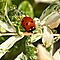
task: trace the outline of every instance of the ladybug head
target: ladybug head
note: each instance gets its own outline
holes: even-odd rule
[[[36,27],[34,20],[30,17],[24,17],[22,20],[22,25],[25,29],[27,32],[32,32]]]

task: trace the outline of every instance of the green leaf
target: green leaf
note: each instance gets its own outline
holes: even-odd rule
[[[14,60],[17,56],[18,55],[22,52],[25,51],[25,42],[27,38],[28,37],[25,37],[15,43],[11,49],[8,50],[10,51],[6,53],[1,59],[2,60]]]
[[[6,54],[6,51],[7,53],[9,49],[18,41],[24,37],[25,36],[13,36],[9,38],[4,42],[0,45],[0,58],[4,55]]]
[[[29,15],[32,19],[34,17],[33,10],[32,6],[31,5],[28,1],[24,1],[19,5],[18,9],[23,11],[26,15]]]
[[[6,5],[6,0],[0,0],[0,13],[4,13],[5,3]]]

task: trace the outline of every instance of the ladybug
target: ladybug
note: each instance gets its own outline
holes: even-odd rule
[[[22,21],[22,25],[27,32],[32,32],[36,27],[34,20],[30,17],[27,17],[27,16],[23,18]]]

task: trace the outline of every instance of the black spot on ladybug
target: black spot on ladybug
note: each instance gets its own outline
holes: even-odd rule
[[[25,24],[28,25],[28,23]]]
[[[33,23],[33,21],[30,22]]]

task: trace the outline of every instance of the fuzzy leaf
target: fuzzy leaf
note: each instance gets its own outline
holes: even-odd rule
[[[22,36],[13,36],[11,37],[4,42],[0,45],[0,58],[7,52],[8,52],[9,49],[18,41],[24,37]]]
[[[11,26],[7,23],[4,22],[0,20],[0,26],[7,30],[7,31],[12,32],[16,32],[15,28]]]
[[[41,24],[42,25],[47,25],[51,28],[54,28],[58,27],[59,23],[58,20],[59,22],[60,16],[60,4],[58,3],[54,3],[56,4],[52,4],[47,7],[43,12],[40,18]],[[52,27],[51,25],[52,23]]]
[[[43,27],[44,29],[43,35],[44,34],[42,38],[42,41],[45,46],[48,47],[51,45],[52,45],[53,41],[53,38],[52,31],[45,26]]]
[[[47,48],[45,48],[40,44],[39,43],[37,47],[38,51],[38,54],[37,52],[38,56],[38,59],[41,60],[54,60],[54,59],[49,53],[46,49]]]

